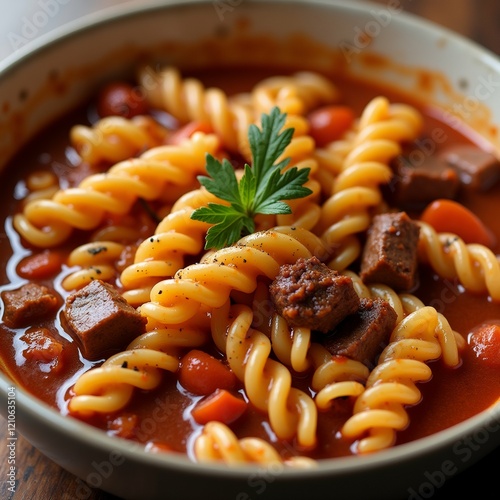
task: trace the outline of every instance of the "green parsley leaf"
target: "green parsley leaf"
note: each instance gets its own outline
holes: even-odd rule
[[[205,249],[213,248],[218,249],[235,243],[242,235],[254,232],[255,228],[254,218],[256,214],[291,214],[290,206],[283,201],[305,197],[313,192],[302,184],[307,183],[310,168],[299,169],[295,166],[287,169],[290,159],[286,158],[278,162],[279,158],[291,142],[294,130],[291,128],[283,129],[286,117],[278,108],[274,106],[269,115],[263,114],[261,130],[254,124],[250,126],[248,134],[252,158],[252,166],[246,164],[239,183],[231,163],[226,158],[221,162],[208,153],[206,168],[208,176],[199,176],[198,180],[208,191],[220,199],[229,202],[229,206],[210,202],[206,207],[199,207],[191,214],[191,218],[212,224],[206,235]]]

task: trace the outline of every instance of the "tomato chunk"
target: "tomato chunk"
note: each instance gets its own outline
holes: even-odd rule
[[[309,113],[308,118],[310,125],[310,129],[309,133],[316,143],[317,147],[322,147],[333,141],[341,139],[344,133],[353,125],[355,118],[355,113],[349,106],[333,105],[320,108]]]
[[[206,134],[213,133],[213,129],[209,123],[203,122],[194,121],[189,123],[172,133],[167,140],[167,143],[170,144],[176,145],[181,143],[185,140],[191,137],[194,133],[198,132],[202,132]]]
[[[481,360],[488,365],[495,368],[500,368],[500,324],[491,323],[482,325],[474,330],[469,336],[468,340],[477,358]]]
[[[61,343],[56,340],[48,329],[41,327],[31,329],[25,332],[21,339],[26,345],[22,352],[25,359],[29,361],[34,361],[40,364],[41,371],[48,372],[57,372],[61,370],[62,366],[62,359],[63,347]]]
[[[17,269],[18,275],[29,280],[38,279],[45,279],[53,276],[59,272],[65,260],[64,255],[60,252],[50,250],[46,250],[42,252],[33,254],[23,259],[19,264]]]
[[[245,411],[247,407],[247,403],[241,398],[224,389],[217,389],[214,393],[199,402],[192,411],[192,415],[196,422],[203,425],[211,421],[218,421],[226,424],[230,424],[239,418]]]
[[[113,82],[105,86],[101,92],[98,99],[97,110],[100,117],[115,116],[121,116],[127,118],[131,118],[135,116],[146,114],[149,108],[144,96],[135,88],[131,85],[125,82]]]
[[[137,414],[122,414],[113,419],[108,425],[108,432],[112,435],[127,439],[135,438],[135,431],[138,425],[139,421]]]
[[[199,395],[209,395],[219,388],[224,389],[231,389],[235,387],[237,379],[233,372],[219,360],[204,351],[194,349],[187,353],[181,360],[179,374],[179,381],[184,388],[193,393]]]

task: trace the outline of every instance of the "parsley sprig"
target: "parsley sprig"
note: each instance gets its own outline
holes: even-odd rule
[[[285,170],[290,161],[290,157],[277,162],[280,156],[291,142],[294,128],[283,129],[286,117],[278,108],[274,106],[269,115],[263,114],[261,130],[253,123],[249,128],[248,134],[252,158],[252,166],[245,164],[243,175],[238,183],[233,165],[226,159],[220,161],[207,153],[206,170],[209,176],[199,176],[198,180],[208,191],[229,204],[208,203],[207,207],[200,207],[191,214],[192,219],[214,224],[209,228],[206,236],[205,249],[213,248],[217,249],[233,244],[244,235],[253,233],[255,229],[254,218],[256,214],[290,214],[292,208],[282,200],[302,198],[312,193],[310,189],[302,185],[308,180],[310,169],[293,167]]]

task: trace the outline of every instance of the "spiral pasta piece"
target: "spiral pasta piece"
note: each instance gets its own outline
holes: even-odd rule
[[[270,358],[271,342],[265,334],[251,327],[253,314],[249,307],[239,304],[231,306],[228,300],[222,307],[214,309],[212,313],[212,330],[219,343],[222,335],[221,331],[226,331],[225,352],[230,366],[238,379],[244,382],[245,391],[252,404],[262,411],[268,414],[271,427],[279,439],[291,439],[295,437],[300,445],[309,448],[316,444],[317,410],[313,400],[304,392],[292,386],[291,373],[283,364]]]
[[[396,439],[396,431],[405,429],[409,422],[409,418],[404,406],[420,403],[421,394],[415,383],[428,380],[433,374],[427,362],[442,357],[445,364],[456,367],[460,361],[456,337],[444,317],[433,308],[425,305],[417,298],[409,294],[400,294],[400,298],[405,316],[401,319],[392,333],[389,343],[380,356],[378,364],[370,374],[366,382],[366,389],[356,400],[352,416],[345,422],[341,432],[347,438],[357,439],[357,453],[368,453],[392,446]]]
[[[70,138],[73,146],[85,163],[95,164],[101,161],[116,163],[136,155],[142,151],[160,145],[166,135],[166,129],[148,116],[137,116],[130,119],[118,116],[109,116],[99,120],[90,127],[79,125],[73,126],[70,132]]]
[[[140,308],[142,315],[164,324],[175,324],[189,319],[196,315],[202,305],[211,308],[221,307],[226,301],[233,290],[250,293],[256,289],[258,276],[266,277],[271,280],[277,275],[280,265],[294,262],[300,257],[311,257],[311,252],[299,241],[281,232],[270,230],[254,233],[241,239],[234,245],[205,255],[200,263],[191,265],[177,271],[173,278],[161,281],[152,288],[149,302],[144,303]]]
[[[388,183],[392,176],[392,171],[388,165],[389,161],[401,152],[400,143],[415,139],[421,131],[422,119],[417,110],[408,106],[391,104],[385,97],[376,97],[366,106],[360,118],[357,132],[352,140],[351,149],[343,161],[341,169],[332,186],[332,193],[322,206],[321,220],[315,230],[331,246],[338,245],[337,254],[328,265],[334,269],[340,270],[345,269],[360,255],[361,247],[356,235],[367,230],[371,222],[371,210],[381,205],[383,198],[378,186]]]
[[[149,323],[145,333],[137,337],[129,344],[125,350],[107,359],[101,366],[92,368],[80,376],[73,387],[73,395],[69,402],[69,410],[74,413],[87,414],[112,412],[124,408],[132,396],[134,388],[139,388],[145,390],[151,390],[157,387],[161,380],[163,371],[176,372],[179,365],[178,360],[186,348],[192,348],[202,346],[210,337],[210,323],[206,316],[200,315],[192,321],[172,327],[163,327]]]
[[[214,132],[220,139],[225,149],[242,154],[245,158],[250,159],[247,135],[249,125],[255,122],[257,118],[252,107],[248,103],[248,99],[244,96],[228,97],[225,92],[217,88],[205,88],[202,82],[195,78],[183,78],[178,69],[169,66],[157,71],[150,67],[145,66],[140,68],[138,72],[138,80],[143,89],[146,97],[152,106],[165,110],[183,123],[194,121],[204,122],[210,124]]]
[[[458,279],[465,289],[477,293],[488,293],[494,301],[500,301],[500,264],[496,255],[486,246],[478,244],[466,244],[458,235],[447,233],[438,233],[427,223],[418,220],[420,228],[419,250],[421,259],[428,262],[433,269],[442,277],[448,279]]]
[[[161,351],[144,348],[123,351],[109,358],[99,367],[93,368],[80,376],[73,387],[74,396],[69,400],[69,410],[73,413],[85,414],[100,413],[110,413],[118,410],[126,406],[132,396],[134,387],[146,390],[151,390],[157,387],[161,380],[161,370],[174,372],[178,369],[179,363],[178,359]]]
[[[49,200],[36,200],[26,205],[23,212],[15,215],[14,222],[15,229],[32,244],[44,247],[54,246],[63,242],[68,238],[74,228],[88,230],[96,228],[101,222],[106,212],[122,215],[128,213],[134,202],[139,198],[154,200],[160,198],[168,184],[191,186],[192,179],[199,173],[204,172],[206,152],[214,154],[220,144],[215,136],[196,133],[188,140],[177,146],[158,146],[147,151],[140,157],[117,163],[105,173],[92,175],[83,180],[78,187],[60,190]]]
[[[201,433],[196,439],[194,445],[194,454],[197,461],[203,463],[221,462],[227,465],[255,464],[265,466],[281,464],[297,468],[307,468],[316,466],[316,461],[304,456],[295,456],[284,460],[271,444],[259,438],[248,438],[238,439],[227,425],[214,421],[206,424]]]

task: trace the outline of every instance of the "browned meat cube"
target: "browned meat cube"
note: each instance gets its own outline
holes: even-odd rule
[[[395,174],[386,191],[391,203],[404,210],[416,210],[424,208],[428,203],[440,198],[455,199],[461,183],[457,172],[442,159],[435,156],[424,156],[421,161],[412,163],[408,157],[400,156],[393,163]]]
[[[11,327],[16,328],[27,326],[35,319],[41,319],[57,309],[60,303],[59,297],[45,286],[34,283],[28,283],[15,290],[2,292],[2,297],[4,304],[4,312],[3,319],[6,324]]]
[[[420,228],[405,212],[375,215],[368,233],[367,240],[362,255],[360,276],[365,283],[380,283],[388,285],[398,291],[407,291],[415,287],[417,275],[417,252]]]
[[[94,280],[80,290],[76,291],[67,298],[64,313],[68,323],[81,343],[83,354],[88,359],[98,359],[107,357],[114,352],[124,348],[137,336],[145,331],[146,318],[144,317],[124,299],[114,287],[100,280]]]
[[[499,160],[496,156],[473,145],[464,144],[451,146],[445,150],[440,155],[448,165],[456,170],[462,183],[467,186],[479,191],[485,191],[489,189],[500,180],[500,164]]]
[[[361,362],[371,369],[377,364],[377,358],[388,343],[392,332],[396,325],[397,319],[397,314],[387,301],[380,299],[370,299],[362,298],[359,310],[354,314],[347,317],[338,325],[336,329],[326,336],[324,340],[324,347],[333,355],[341,355]]]
[[[308,259],[298,259],[296,263],[281,266],[279,274],[270,286],[271,297],[277,311],[291,326],[305,327],[325,333],[332,329],[349,314],[354,313],[359,307],[359,298],[355,290],[351,279],[329,268],[316,257]]]

